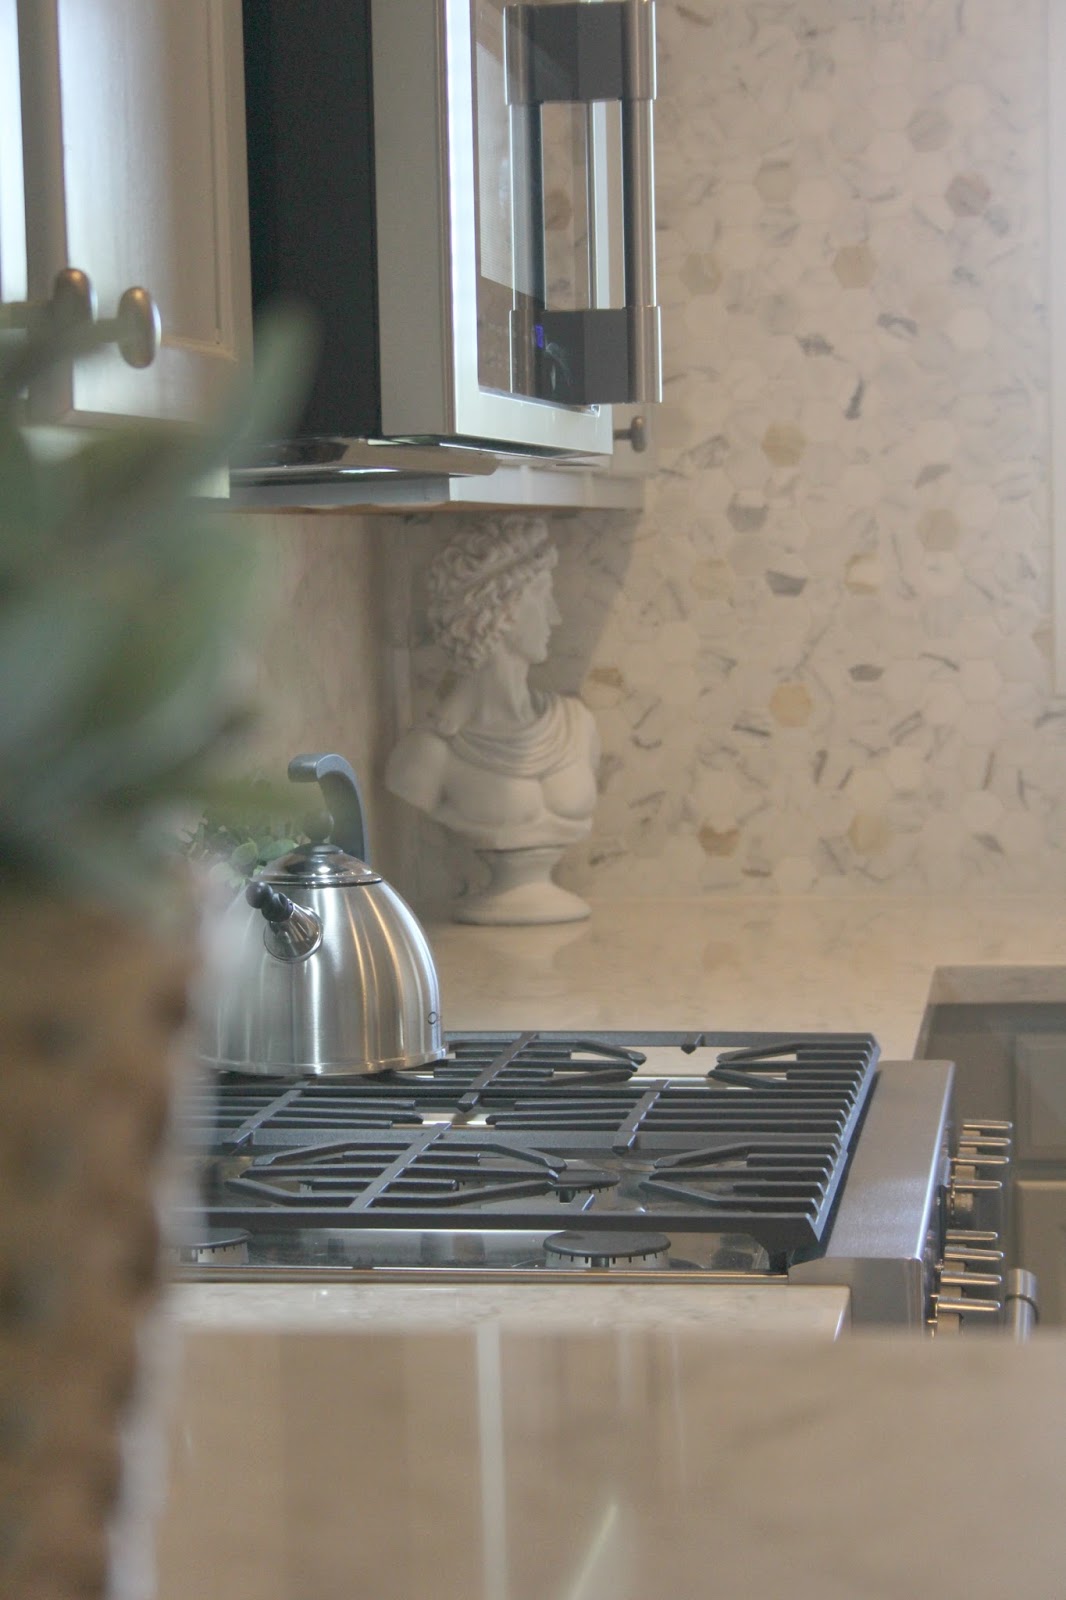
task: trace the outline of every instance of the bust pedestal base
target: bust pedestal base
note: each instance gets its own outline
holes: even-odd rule
[[[585,919],[590,915],[590,906],[578,896],[562,888],[552,880],[551,873],[563,853],[562,846],[537,846],[508,850],[478,850],[476,854],[489,871],[490,881],[486,887],[464,895],[453,905],[453,917],[456,922],[483,925],[523,925],[570,922]]]

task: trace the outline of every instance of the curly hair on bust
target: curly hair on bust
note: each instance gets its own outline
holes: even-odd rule
[[[513,619],[514,603],[533,579],[556,564],[558,555],[543,518],[513,514],[468,528],[451,540],[432,561],[425,577],[429,598],[427,612],[432,635],[457,670],[467,674],[482,666],[505,635]]]

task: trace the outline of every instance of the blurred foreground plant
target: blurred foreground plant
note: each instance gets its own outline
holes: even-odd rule
[[[257,326],[255,379],[236,387],[225,413],[206,429],[148,422],[71,436],[71,449],[47,452],[23,419],[23,392],[38,377],[103,342],[94,329],[43,325],[30,334],[0,334],[0,883],[5,894],[49,891],[146,910],[165,904],[176,812],[200,813],[206,804],[240,806],[247,787],[226,780],[222,762],[254,710],[235,665],[249,625],[255,568],[254,548],[238,517],[226,514],[225,503],[197,498],[197,486],[252,440],[277,437],[301,396],[315,342],[304,315],[285,309]]]

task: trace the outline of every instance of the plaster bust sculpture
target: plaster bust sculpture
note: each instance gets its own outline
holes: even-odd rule
[[[400,739],[387,765],[387,787],[469,842],[490,871],[489,887],[456,902],[456,920],[483,923],[569,922],[589,915],[588,904],[552,881],[551,871],[567,845],[589,834],[595,802],[599,744],[593,716],[578,698],[530,687],[529,667],[546,659],[551,630],[559,621],[551,575],[558,556],[542,519],[515,515],[464,532],[451,541],[432,562],[427,576],[430,627],[457,678],[425,721]]]

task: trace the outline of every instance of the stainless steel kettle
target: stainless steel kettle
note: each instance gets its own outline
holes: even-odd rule
[[[364,810],[357,780],[349,763],[336,754],[297,755],[288,766],[290,780],[317,783],[332,821],[331,837],[295,850],[260,871],[226,913],[219,934],[220,980],[203,1039],[203,1059],[220,1069],[287,1078],[378,1073],[423,1065],[444,1058],[437,973],[425,933],[407,903],[368,864]]]

